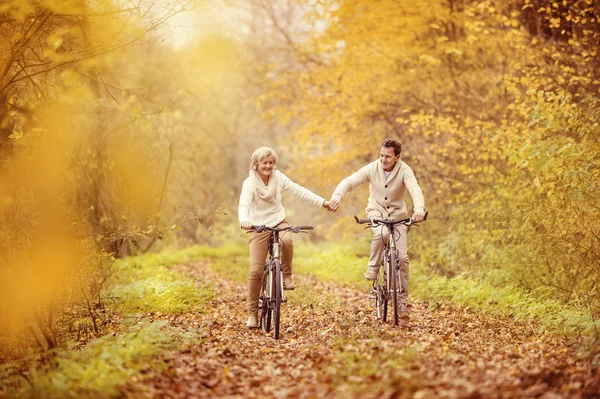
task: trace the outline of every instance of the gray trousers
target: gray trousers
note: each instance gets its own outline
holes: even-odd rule
[[[400,295],[400,301],[407,303],[408,297],[409,263],[407,248],[407,226],[400,224],[395,226],[395,244],[399,254],[399,263],[400,277],[402,285],[405,289]],[[384,250],[384,243],[389,241],[389,232],[387,226],[378,226],[373,228],[373,235],[371,243],[370,255],[368,265],[370,267],[377,267],[380,265]],[[367,218],[376,218],[383,219],[382,215],[377,210],[370,210],[367,214]]]

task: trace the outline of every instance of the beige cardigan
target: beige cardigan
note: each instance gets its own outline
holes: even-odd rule
[[[411,168],[406,164],[400,160],[396,164],[387,180],[380,160],[376,160],[363,167],[355,173],[341,181],[335,190],[331,198],[340,201],[344,195],[365,183],[369,182],[370,194],[366,210],[376,210],[380,212],[384,218],[396,219],[400,219],[408,217],[405,200],[407,188],[413,201],[415,213],[425,213],[425,206],[423,193]]]

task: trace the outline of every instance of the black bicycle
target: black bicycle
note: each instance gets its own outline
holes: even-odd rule
[[[388,229],[389,233],[389,238],[384,244],[384,251],[380,265],[380,269],[375,280],[373,281],[373,285],[370,289],[370,296],[374,299],[378,318],[385,322],[387,317],[388,302],[392,300],[394,315],[394,324],[398,326],[399,320],[399,310],[400,306],[399,299],[400,293],[407,291],[407,287],[403,287],[399,269],[399,253],[396,247],[396,238],[395,225],[402,224],[407,226],[418,225],[410,218],[400,220],[386,219],[358,219],[355,215],[354,217],[357,223],[362,224],[368,224],[368,227],[374,227],[381,226]],[[426,212],[424,221],[427,217]]]
[[[274,338],[279,340],[280,331],[281,303],[284,299],[284,293],[282,269],[280,254],[280,244],[279,236],[281,232],[288,231],[295,233],[307,233],[306,230],[312,230],[313,226],[289,226],[281,228],[262,226],[252,226],[250,231],[258,232],[271,231],[268,250],[269,255],[266,259],[262,278],[261,291],[259,298],[260,320],[260,326],[262,330],[267,333],[271,331],[271,322],[273,327]]]

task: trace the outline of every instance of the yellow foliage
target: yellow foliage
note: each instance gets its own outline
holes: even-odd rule
[[[599,173],[598,163],[598,67],[589,57],[597,48],[598,22],[581,16],[592,15],[594,6],[570,3],[536,10],[528,0],[522,8],[490,1],[455,4],[441,1],[412,2],[351,0],[342,2],[320,1],[323,10],[311,21],[316,25],[327,19],[327,30],[317,30],[298,50],[300,59],[317,59],[298,72],[282,69],[270,79],[272,91],[262,96],[261,103],[271,115],[294,115],[298,122],[292,125],[291,147],[299,174],[326,190],[331,190],[340,179],[377,157],[378,145],[384,137],[396,137],[404,144],[403,157],[416,172],[433,215],[445,221],[436,225],[439,253],[447,253],[448,272],[501,268],[514,278],[510,281],[533,289],[542,284],[560,286],[555,293],[569,292],[564,298],[588,301],[600,285],[598,246]],[[358,205],[353,203],[348,213],[357,213]],[[572,222],[563,227],[565,214]]]

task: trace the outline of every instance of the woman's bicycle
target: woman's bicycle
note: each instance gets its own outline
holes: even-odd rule
[[[402,286],[402,280],[400,277],[399,253],[396,247],[396,231],[395,226],[401,224],[408,226],[418,225],[410,218],[400,220],[384,219],[358,219],[355,215],[354,217],[357,223],[362,224],[368,224],[368,227],[374,227],[381,226],[388,229],[389,233],[389,237],[385,245],[379,272],[370,290],[370,296],[374,299],[378,318],[385,322],[387,317],[388,303],[391,301],[393,305],[394,319],[394,324],[398,325],[399,321],[400,305],[399,298],[401,293],[408,289]]]
[[[265,263],[261,286],[261,290],[259,299],[260,319],[260,326],[263,332],[269,333],[272,325],[275,339],[279,339],[280,331],[281,303],[284,299],[284,291],[282,269],[280,254],[280,247],[279,236],[281,232],[290,231],[293,233],[306,233],[306,230],[312,230],[313,226],[289,226],[281,228],[262,226],[252,226],[249,231],[260,232],[271,231],[268,250],[269,255]]]

